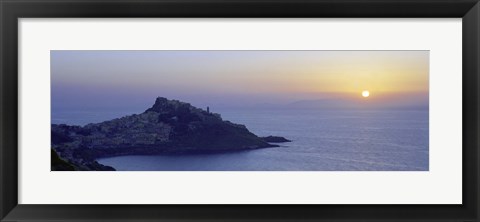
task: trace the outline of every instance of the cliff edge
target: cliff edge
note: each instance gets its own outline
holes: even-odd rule
[[[278,146],[267,142],[265,138],[259,137],[252,133],[243,125],[237,124],[223,120],[219,114],[209,112],[180,101],[158,97],[152,107],[140,114],[136,114],[99,123],[89,124],[83,127],[60,124],[52,124],[52,147],[60,157],[75,166],[80,166],[81,170],[100,170],[111,169],[95,162],[95,158],[124,155],[164,155],[202,153],[216,153],[265,148]],[[81,166],[91,166],[83,168]]]

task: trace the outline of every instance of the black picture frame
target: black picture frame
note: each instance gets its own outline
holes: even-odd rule
[[[171,221],[188,221],[192,220],[217,221],[367,221],[374,220],[391,221],[479,221],[479,138],[479,100],[480,6],[477,0],[256,0],[114,0],[0,0],[1,29],[0,122],[0,221]],[[222,18],[233,17],[286,18],[299,17],[398,18],[462,18],[463,70],[462,78],[463,138],[463,204],[459,205],[30,205],[18,204],[18,158],[17,154],[18,138],[18,22],[19,18],[47,18],[71,18],[75,17],[98,18],[147,17],[203,17]]]

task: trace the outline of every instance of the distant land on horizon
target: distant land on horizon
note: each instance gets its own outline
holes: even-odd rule
[[[188,169],[279,170],[366,170],[428,169],[430,66],[430,51],[426,50],[50,50],[50,73],[52,153],[52,169],[99,170],[130,170],[132,165],[149,166],[142,158],[135,160],[138,155],[146,155],[153,165],[159,165],[156,161],[161,159],[164,167],[143,169],[186,169],[197,164],[197,168]],[[262,149],[276,146],[276,141],[293,141],[280,148]],[[108,159],[119,162],[102,162]]]
[[[428,96],[419,96],[415,99],[405,98],[397,98],[377,104],[370,101],[364,101],[346,98],[331,98],[309,99],[303,99],[286,102],[278,102],[264,101],[266,102],[242,103],[237,104],[233,103],[229,104],[214,101],[210,102],[197,102],[193,100],[188,100],[193,106],[205,108],[208,107],[215,109],[216,108],[232,108],[236,109],[241,108],[253,108],[294,109],[372,109],[418,109],[423,110],[428,109],[429,105]],[[145,106],[143,103],[130,106],[109,105],[108,103],[103,105],[95,105],[94,107],[90,107],[83,105],[78,107],[74,106],[55,106],[55,110],[78,111],[83,111],[112,110],[134,110],[136,109],[141,110]],[[174,98],[173,100],[186,101],[186,100]]]

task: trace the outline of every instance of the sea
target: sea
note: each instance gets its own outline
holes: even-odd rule
[[[259,136],[281,136],[293,141],[285,143],[278,143],[279,147],[229,153],[215,154],[137,156],[121,156],[98,159],[99,163],[110,166],[120,171],[429,171],[429,110],[350,110],[342,109],[338,110],[310,109],[225,109],[215,110],[225,120],[245,125],[250,131]],[[134,114],[125,111],[107,112],[99,112],[80,111],[76,112],[62,112],[52,114],[52,123],[62,123],[80,125],[117,118],[127,114]]]

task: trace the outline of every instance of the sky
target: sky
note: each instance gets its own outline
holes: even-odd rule
[[[375,107],[395,104],[401,106],[428,106],[429,72],[429,51],[423,51],[102,51],[52,50],[51,55],[51,83],[52,109],[55,111],[81,109],[110,109],[149,108],[158,96],[184,101],[199,106],[223,106],[230,107],[253,106],[257,104],[270,104],[274,105],[307,103],[313,101],[329,100]],[[360,94],[367,89],[371,95],[366,99]]]

